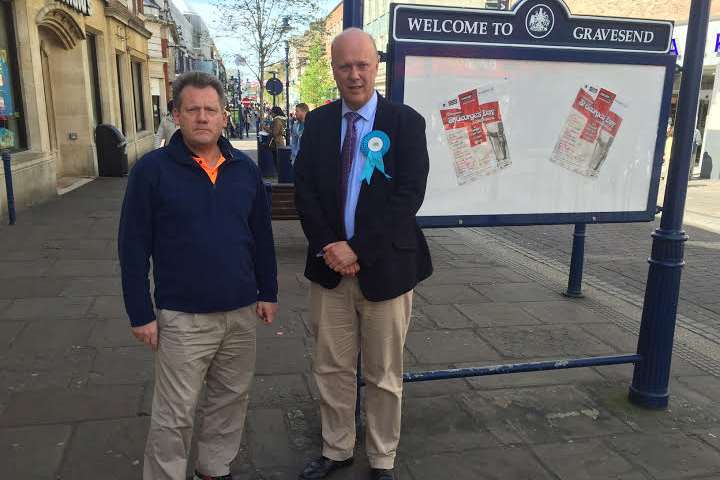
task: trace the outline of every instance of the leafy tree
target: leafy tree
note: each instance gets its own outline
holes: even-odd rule
[[[300,98],[303,102],[317,106],[322,105],[325,101],[336,97],[336,86],[332,76],[330,62],[327,56],[325,46],[325,40],[326,36],[325,32],[316,28],[311,28],[309,33],[310,41],[308,46],[307,63],[303,72],[300,78]]]
[[[317,13],[318,6],[315,0],[214,0],[213,4],[223,25],[218,25],[222,36],[237,40],[238,50],[236,57],[238,66],[242,65],[250,70],[263,87],[265,83],[266,67],[284,57],[284,42],[298,28],[304,28]],[[264,87],[259,91],[259,101],[263,103]],[[243,56],[243,52],[251,52]]]

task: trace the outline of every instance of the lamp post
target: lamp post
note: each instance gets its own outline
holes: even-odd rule
[[[290,115],[289,78],[289,41],[285,39],[285,86],[286,108],[287,121],[286,124],[286,138],[289,146],[290,136]]]

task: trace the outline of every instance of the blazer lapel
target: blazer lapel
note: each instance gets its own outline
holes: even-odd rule
[[[332,186],[335,198],[339,199],[339,189],[341,169],[340,148],[340,141],[342,116],[342,102],[338,100],[333,105],[329,112],[330,118],[328,124],[327,154],[328,162],[328,170],[329,178],[332,179]],[[336,202],[339,206],[339,200]]]
[[[384,132],[390,137],[392,137],[391,133],[392,127],[392,111],[391,106],[387,100],[383,96],[378,93],[376,93],[378,100],[375,117],[372,130],[378,130]],[[358,209],[360,208],[363,202],[363,198],[367,196],[367,190],[371,187],[364,180],[361,185],[361,189],[358,201]]]

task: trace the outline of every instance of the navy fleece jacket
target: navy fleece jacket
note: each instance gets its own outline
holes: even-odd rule
[[[120,221],[118,245],[125,305],[132,326],[140,326],[155,320],[155,315],[150,295],[149,269],[152,258],[155,304],[157,308],[193,313],[204,313],[228,311],[252,304],[257,301],[277,302],[277,269],[268,203],[260,173],[253,161],[236,149],[223,137],[217,142],[226,161],[219,167],[219,172],[215,185],[194,159],[178,130],[167,146],[148,153],[137,162],[130,173]]]

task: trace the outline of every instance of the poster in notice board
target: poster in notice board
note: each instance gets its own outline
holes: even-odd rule
[[[660,112],[667,69],[657,65],[646,65],[419,56],[409,56],[405,58],[404,101],[426,118],[428,147],[431,163],[426,195],[418,216],[493,215],[646,211],[654,171],[659,168],[656,156]]]

